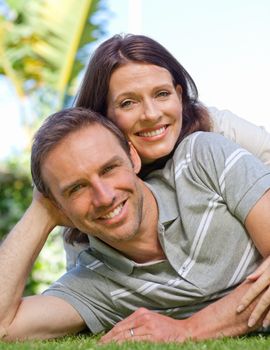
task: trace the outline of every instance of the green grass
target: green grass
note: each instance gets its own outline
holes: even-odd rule
[[[90,337],[86,335],[71,337],[66,337],[62,339],[46,341],[37,341],[18,343],[6,343],[0,342],[0,350],[38,350],[54,349],[61,350],[108,350],[167,350],[225,350],[270,350],[270,337],[264,336],[254,336],[238,338],[234,339],[230,338],[226,338],[217,340],[211,340],[199,342],[192,342],[190,341],[183,344],[163,344],[141,343],[124,343],[120,345],[114,344],[104,345],[102,346],[98,344],[98,337]]]

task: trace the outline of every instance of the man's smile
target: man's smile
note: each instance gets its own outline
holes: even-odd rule
[[[107,214],[105,215],[100,217],[99,219],[110,219],[115,217],[115,216],[119,215],[122,210],[122,209],[124,205],[124,203],[122,203],[119,205],[114,209]]]

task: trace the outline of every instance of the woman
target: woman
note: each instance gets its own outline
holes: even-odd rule
[[[183,138],[195,131],[212,131],[220,133],[236,142],[258,157],[270,166],[270,135],[262,128],[257,127],[239,118],[228,111],[220,111],[214,108],[206,108],[198,99],[198,91],[192,78],[177,60],[159,43],[147,37],[138,35],[130,35],[124,36],[116,35],[103,43],[99,46],[89,62],[76,102],[76,106],[85,107],[101,113],[114,121],[127,136],[137,150],[142,160],[143,166],[140,176],[144,179],[150,171],[163,167]],[[64,233],[67,242],[80,242],[73,252],[70,246],[66,245],[68,268],[72,267],[78,252],[84,247],[83,243],[87,237],[75,230],[68,230]],[[254,296],[256,292],[252,292],[250,298]]]
[[[189,74],[181,65],[165,48],[155,41],[145,36],[133,35],[122,36],[116,35],[103,43],[99,46],[89,62],[79,93],[76,100],[76,106],[86,107],[106,115],[113,120],[121,127],[121,121],[125,118],[134,118],[133,113],[122,113],[120,108],[110,105],[110,97],[111,89],[114,88],[113,94],[119,93],[119,85],[113,86],[112,75],[115,81],[120,74],[120,68],[126,67],[126,82],[122,89],[125,93],[127,91],[132,93],[131,87],[131,83],[135,83],[138,79],[138,73],[136,69],[128,69],[136,63],[139,66],[143,64],[152,65],[163,68],[170,73],[174,86],[179,86],[181,90],[182,116],[182,127],[179,133],[177,143],[187,135],[197,130],[212,131],[220,133],[238,143],[260,158],[266,163],[270,165],[270,135],[263,129],[255,126],[234,115],[228,111],[220,111],[215,108],[206,108],[198,99],[198,93],[196,85]],[[125,99],[134,104],[136,100],[125,96]],[[164,154],[157,154],[153,158],[157,160],[165,155]],[[138,98],[143,102],[143,96],[134,96]],[[153,120],[150,124],[155,125],[157,120]],[[138,120],[140,115],[135,115]],[[166,159],[171,156],[166,154]],[[147,142],[145,146],[150,146]],[[121,80],[116,83],[122,83]],[[128,137],[132,136],[127,133]]]

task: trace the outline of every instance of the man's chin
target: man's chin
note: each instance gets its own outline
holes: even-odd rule
[[[105,238],[103,233],[103,235],[97,235],[95,236],[109,245],[114,244],[119,244],[132,241],[136,235],[136,232],[133,232],[128,234],[127,233],[121,234],[117,233],[119,234],[113,235],[111,234],[106,237]]]

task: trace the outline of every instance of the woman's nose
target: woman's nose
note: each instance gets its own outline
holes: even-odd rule
[[[143,114],[142,118],[146,120],[153,121],[154,121],[159,118],[161,114],[159,109],[157,105],[154,101],[146,101],[145,103],[144,101],[143,108],[144,106]]]

